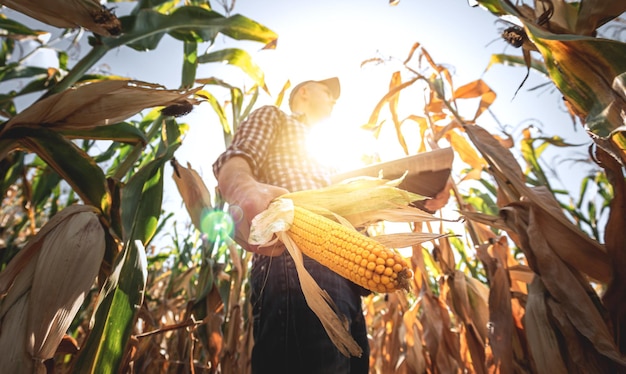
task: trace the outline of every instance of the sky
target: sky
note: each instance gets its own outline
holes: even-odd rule
[[[454,81],[457,86],[482,78],[499,94],[492,108],[499,124],[488,114],[482,116],[479,123],[494,132],[498,132],[498,125],[503,126],[515,136],[519,136],[522,129],[532,122],[548,135],[559,134],[575,144],[589,144],[589,138],[579,127],[577,132],[556,91],[543,90],[527,91],[531,88],[546,82],[546,78],[532,72],[523,89],[514,97],[514,93],[526,73],[525,69],[497,65],[484,72],[493,53],[522,54],[519,50],[506,45],[498,34],[509,25],[497,21],[495,17],[483,9],[471,6],[464,0],[401,0],[397,6],[390,6],[386,0],[363,0],[341,1],[238,0],[234,10],[267,26],[279,35],[277,50],[262,50],[257,43],[249,48],[255,60],[265,72],[267,85],[272,94],[276,95],[288,79],[294,84],[304,80],[339,76],[342,83],[342,94],[336,105],[330,126],[335,134],[325,136],[320,148],[327,158],[347,168],[358,166],[361,151],[376,151],[384,161],[404,156],[393,135],[392,126],[387,126],[379,142],[375,142],[369,133],[358,128],[366,122],[374,106],[387,90],[391,73],[399,68],[399,63],[382,66],[359,67],[363,61],[375,57],[393,57],[397,62],[405,59],[414,43],[419,42],[437,62],[448,66],[454,75]],[[205,135],[191,136],[177,157],[185,157],[189,149],[188,160],[203,173],[208,184],[213,184],[210,164],[221,151],[221,135]],[[206,149],[206,158],[199,159],[195,144],[207,142],[209,137],[217,137],[217,144]],[[199,110],[188,118],[199,116],[213,128],[219,127],[211,115]],[[213,66],[200,66],[198,77],[214,75]],[[258,102],[272,103],[275,97],[263,97]],[[560,157],[559,150],[555,148],[549,158]]]
[[[524,68],[497,65],[484,72],[493,53],[522,54],[506,44],[498,35],[507,26],[485,10],[478,7],[471,7],[466,0],[402,0],[395,6],[390,6],[388,0],[237,0],[233,13],[240,13],[266,26],[279,35],[276,50],[261,50],[262,44],[249,42],[233,42],[224,36],[217,47],[237,47],[247,49],[265,73],[266,84],[272,96],[262,95],[257,104],[271,104],[287,80],[294,85],[300,81],[338,76],[342,85],[342,94],[335,107],[332,121],[324,126],[333,130],[333,134],[325,136],[319,146],[324,157],[346,168],[356,167],[362,151],[377,152],[385,162],[403,155],[391,132],[383,132],[381,141],[375,142],[369,133],[359,129],[367,120],[376,103],[386,92],[391,73],[399,68],[398,63],[381,66],[360,67],[362,62],[373,57],[393,57],[397,62],[405,59],[414,43],[419,42],[438,63],[446,65],[452,72],[456,87],[482,77],[499,95],[491,109],[497,119],[487,114],[482,116],[478,123],[494,133],[501,126],[518,138],[523,127],[532,122],[547,135],[559,134],[572,143],[589,144],[589,138],[578,125],[573,125],[561,102],[559,93],[549,89],[528,90],[546,82],[546,78],[532,72],[523,89],[514,98],[514,93],[526,73]],[[182,44],[166,36],[156,52],[140,52],[124,47],[109,52],[97,67],[102,71],[162,85],[174,89],[180,85]],[[221,127],[208,102],[195,108],[192,113],[180,119],[190,124],[190,130],[175,157],[184,165],[189,162],[203,177],[210,191],[216,186],[210,166],[224,149]],[[205,64],[199,66],[197,78],[219,77],[236,86],[251,86],[251,80],[235,68],[218,64]],[[171,170],[166,170],[165,210],[184,210],[171,177]],[[118,3],[116,13],[121,16],[131,9],[130,4]],[[563,157],[557,149],[547,155],[557,165]],[[226,91],[215,91],[219,100],[227,99]],[[567,188],[577,188],[575,180],[566,180]],[[223,12],[214,0],[215,11]]]

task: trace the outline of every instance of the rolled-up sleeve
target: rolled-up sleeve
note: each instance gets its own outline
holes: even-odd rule
[[[270,145],[275,137],[280,123],[285,119],[281,118],[284,114],[275,106],[264,106],[252,112],[246,120],[241,123],[230,145],[217,159],[213,165],[213,171],[216,178],[223,165],[230,159],[236,156],[244,158],[248,163],[254,175],[257,177],[269,150]]]

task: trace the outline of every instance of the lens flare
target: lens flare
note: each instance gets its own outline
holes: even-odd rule
[[[234,230],[234,224],[233,220],[229,214],[222,211],[212,210],[214,211],[209,211],[204,214],[201,220],[201,229],[203,233],[205,233],[210,241],[215,242],[219,237],[223,238],[227,236],[232,237]]]

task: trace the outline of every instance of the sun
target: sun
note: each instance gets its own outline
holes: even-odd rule
[[[364,160],[371,156],[376,151],[374,146],[375,140],[370,132],[360,129],[357,125],[348,123],[338,118],[332,118],[320,123],[313,127],[307,139],[307,150],[309,154],[319,162],[324,165],[331,168],[334,172],[338,173],[356,169],[365,166]]]

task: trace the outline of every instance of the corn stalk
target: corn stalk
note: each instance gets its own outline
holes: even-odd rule
[[[393,368],[400,372],[442,372],[465,371],[478,373],[495,371],[508,372],[587,371],[606,372],[623,370],[625,363],[621,331],[623,304],[614,297],[624,285],[613,264],[621,262],[622,245],[615,242],[624,235],[611,230],[613,243],[592,238],[574,224],[572,216],[566,216],[541,166],[535,142],[544,141],[547,145],[568,146],[556,137],[533,138],[524,132],[520,144],[521,152],[528,165],[525,172],[510,151],[514,144],[510,135],[492,135],[477,124],[495,99],[495,94],[481,79],[455,88],[450,72],[435,61],[419,44],[414,44],[403,66],[411,76],[402,81],[399,72],[392,74],[389,91],[373,110],[367,128],[377,135],[385,121],[379,118],[387,114],[395,127],[399,145],[409,154],[449,144],[467,167],[460,180],[452,185],[457,205],[466,219],[467,243],[461,245],[450,238],[442,238],[429,250],[425,247],[414,247],[415,287],[420,291],[415,300],[401,301],[397,309],[403,310],[404,321],[393,329],[407,335],[399,338],[387,326],[392,325],[391,318],[378,322],[380,311],[398,301],[390,298],[387,305],[374,297],[368,313],[373,336],[372,351],[377,373]],[[404,89],[419,83],[426,89],[424,109],[401,118],[398,104]],[[600,165],[613,175],[613,191],[622,188],[624,177],[617,161],[600,147],[595,153]],[[411,135],[420,139],[418,149],[410,150],[401,127],[407,120],[419,123],[419,132]],[[465,117],[459,109],[461,100],[478,98],[478,108]],[[486,187],[484,192],[475,187],[472,195],[462,195],[461,186],[471,180],[476,180]],[[623,209],[608,213],[607,229],[623,219]],[[411,64],[417,54],[427,67],[413,68]],[[616,193],[615,197],[607,196],[612,206],[621,206],[621,197]],[[401,355],[390,355],[386,348],[396,344]],[[381,63],[381,58],[367,61]],[[573,206],[565,212],[577,211]]]
[[[7,119],[0,126],[0,152],[3,198],[23,206],[23,210],[6,212],[18,224],[4,242],[8,249],[3,251],[2,276],[7,277],[28,248],[39,240],[35,235],[49,218],[50,224],[66,210],[80,202],[94,209],[104,230],[102,259],[96,262],[97,280],[87,277],[91,296],[75,300],[60,325],[52,315],[45,315],[37,321],[36,329],[51,324],[59,327],[52,339],[43,341],[37,336],[32,347],[24,352],[19,344],[12,349],[11,357],[22,357],[37,364],[33,370],[41,370],[43,365],[54,366],[55,352],[69,352],[71,356],[61,356],[60,367],[82,372],[124,371],[134,362],[136,323],[143,307],[147,278],[146,248],[168,218],[162,212],[164,165],[174,157],[188,125],[177,122],[176,117],[187,113],[204,98],[196,94],[201,86],[193,88],[197,64],[184,64],[180,90],[167,89],[154,83],[133,81],[120,77],[89,74],[90,69],[110,50],[125,46],[144,51],[156,50],[163,36],[167,34],[185,43],[185,61],[191,61],[201,42],[213,43],[219,34],[238,40],[250,40],[270,45],[277,37],[271,30],[241,15],[224,16],[212,10],[206,1],[182,6],[172,0],[155,5],[139,2],[131,14],[118,18],[106,8],[96,7],[109,16],[104,29],[100,17],[84,13],[94,3],[86,1],[67,10],[52,3],[41,7],[25,2],[2,2],[56,27],[86,27],[99,33],[89,38],[91,49],[72,67],[67,66],[67,52],[57,51],[60,69],[38,69],[29,67],[11,54],[20,50],[14,40],[36,40],[43,32],[4,18],[0,21],[11,37],[2,40],[3,49],[0,82],[19,78],[31,81],[23,89],[0,96],[1,116]],[[263,76],[250,59],[245,60],[245,52],[231,49],[230,62],[252,78],[258,86],[264,87]],[[3,297],[3,305],[15,305],[15,312],[30,313],[45,291],[30,292],[30,302],[8,303],[24,293],[13,287]],[[43,92],[41,98],[18,114],[13,101],[18,97],[32,92]],[[210,292],[214,301],[208,306],[218,312],[222,294]],[[69,245],[61,255],[77,259],[84,258]],[[67,350],[58,344],[67,332],[76,337],[67,336],[73,349]],[[88,324],[74,323],[68,328],[76,314],[84,321],[89,311],[92,319]],[[103,140],[113,141],[103,153],[94,145]],[[207,290],[218,290],[210,286],[214,276],[209,274]],[[18,273],[27,280],[32,273],[25,270]],[[2,339],[7,340],[11,331],[3,328]],[[40,49],[54,48],[40,40]],[[221,323],[212,324],[216,332],[222,329]],[[41,262],[43,269],[55,261]],[[142,119],[126,120],[143,113]],[[144,110],[156,107],[151,113]],[[51,305],[51,313],[58,309]]]

